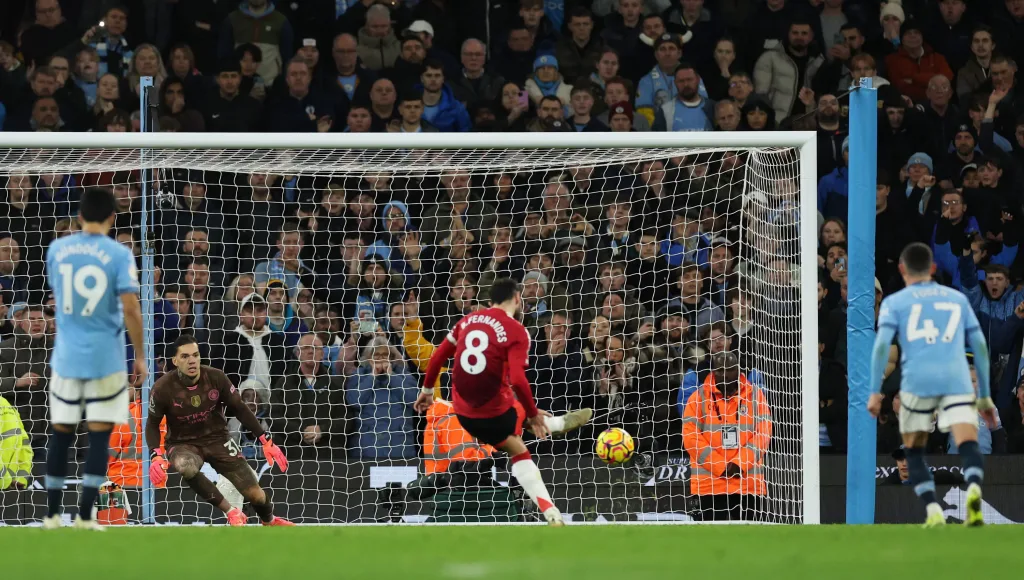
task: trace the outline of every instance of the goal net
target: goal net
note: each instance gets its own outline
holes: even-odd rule
[[[5,229],[0,235],[0,272],[2,328],[0,393],[20,414],[34,458],[26,491],[1,490],[3,523],[33,523],[44,515],[43,473],[47,432],[47,362],[55,331],[45,279],[45,252],[50,241],[76,231],[77,200],[86,186],[111,187],[118,202],[114,236],[138,255],[153,375],[174,371],[168,346],[182,333],[196,336],[206,363],[225,371],[292,462],[286,474],[267,467],[259,444],[232,418],[229,449],[237,445],[271,496],[277,514],[299,523],[543,521],[509,473],[508,457],[473,443],[441,401],[424,418],[412,410],[430,354],[461,316],[487,306],[490,284],[505,276],[522,282],[523,321],[532,336],[528,374],[539,407],[557,416],[586,406],[595,410],[591,425],[547,441],[524,436],[558,508],[573,522],[717,519],[742,518],[784,523],[817,522],[817,396],[813,267],[815,218],[813,189],[800,177],[814,158],[801,153],[799,134],[778,134],[785,146],[744,147],[673,134],[604,146],[601,135],[537,136],[530,145],[500,148],[504,136],[455,136],[441,149],[401,136],[287,136],[280,149],[229,146],[231,136],[96,135],[82,148],[10,147],[0,150],[0,182]],[[224,515],[197,498],[173,470],[166,488],[151,487],[141,432],[150,383],[132,382],[132,423],[117,427],[111,441],[110,492],[100,499],[106,519],[131,523],[224,523]],[[593,454],[596,436],[610,426],[625,429],[635,441],[636,453],[624,464],[607,466]],[[739,397],[718,398],[708,377],[738,372]],[[203,470],[233,504],[242,504],[237,492],[208,465]],[[451,397],[447,372],[435,389],[440,398]],[[738,478],[726,475],[725,457],[742,469]],[[73,476],[64,503],[75,506]],[[75,450],[80,461],[87,440],[81,436]],[[729,495],[746,494],[741,507]]]

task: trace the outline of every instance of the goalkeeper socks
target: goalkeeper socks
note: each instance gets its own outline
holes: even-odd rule
[[[933,503],[937,503],[933,476],[925,460],[924,452],[924,448],[907,448],[905,452],[909,470],[910,482],[914,487],[914,491],[926,506]]]
[[[230,510],[230,506],[226,501],[222,493],[204,474],[200,472],[186,481],[190,488],[201,498],[215,507],[222,509],[226,504]]]
[[[546,511],[554,505],[553,504],[538,467],[531,459],[530,453],[527,451],[511,458],[511,473],[527,494],[536,504],[542,513]]]
[[[268,523],[274,519],[273,510],[273,504],[266,497],[264,503],[260,504],[250,502],[250,504],[262,522]]]
[[[63,491],[68,469],[68,451],[75,438],[75,434],[52,430],[47,447],[47,469],[44,482],[47,493],[47,501],[48,505],[47,516],[51,517],[60,514],[62,509]]]
[[[110,431],[90,431],[88,435],[89,443],[83,470],[82,491],[79,500],[79,517],[84,520],[92,519],[94,505],[99,494],[99,489],[106,481],[106,475],[108,463]]]
[[[965,441],[958,446],[958,452],[961,456],[965,479],[968,484],[975,483],[981,485],[984,476],[983,461],[983,456],[981,452],[977,441]]]

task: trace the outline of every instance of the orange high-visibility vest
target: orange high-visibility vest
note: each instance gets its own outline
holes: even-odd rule
[[[477,442],[460,424],[455,414],[451,403],[442,399],[436,399],[427,412],[427,423],[424,442],[425,474],[429,474],[446,471],[453,460],[479,461],[490,456],[495,451],[492,446]]]
[[[142,486],[143,447],[142,418],[143,406],[140,401],[132,401],[129,406],[130,418],[128,423],[116,425],[112,431],[109,448],[108,478],[120,487],[130,488]],[[166,434],[166,418],[161,424],[161,447]]]
[[[764,459],[772,434],[772,417],[766,400],[760,388],[753,386],[741,373],[739,394],[726,399],[716,387],[713,374],[709,374],[703,385],[688,398],[683,415],[683,444],[690,457],[691,473],[691,493],[698,495],[737,494],[767,495],[767,488],[764,475]],[[724,473],[728,463],[735,463],[741,470],[741,477],[725,478]]]

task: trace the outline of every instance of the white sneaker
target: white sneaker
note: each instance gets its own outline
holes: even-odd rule
[[[42,521],[42,525],[43,529],[51,530],[54,529],[60,529],[63,525],[62,516],[59,514],[54,516],[44,517]]]
[[[106,528],[98,523],[94,519],[88,520],[81,519],[78,515],[74,521],[73,528],[78,529],[82,529],[96,531],[106,531]]]
[[[556,507],[553,506],[542,512],[549,526],[556,527],[560,527],[565,525],[561,513]]]

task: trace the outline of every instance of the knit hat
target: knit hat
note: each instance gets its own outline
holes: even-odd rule
[[[632,105],[627,101],[623,101],[615,104],[611,107],[609,114],[609,123],[614,115],[626,115],[631,124],[633,121],[634,113]]]
[[[533,70],[535,71],[542,67],[551,66],[558,70],[559,66],[557,59],[551,55],[543,55],[536,58],[533,64]]]
[[[932,158],[927,153],[919,152],[912,155],[907,162],[907,166],[909,167],[913,165],[923,165],[931,172],[935,171]]]
[[[976,145],[978,141],[978,135],[974,128],[973,124],[966,123],[959,125],[954,134],[954,138],[960,133],[964,132],[969,133]]]
[[[549,280],[546,275],[539,271],[533,270],[535,271],[530,271],[525,274],[522,281],[524,285],[529,280],[535,280],[544,290],[546,295],[548,288]]]
[[[902,23],[906,20],[905,13],[901,5],[895,1],[891,0],[882,7],[880,14],[880,21],[884,21],[886,16],[894,16]]]
[[[922,28],[916,21],[912,20],[908,20],[903,22],[900,28],[900,36],[901,40],[909,31],[916,31],[921,34]]]
[[[677,36],[673,35],[674,34],[665,33],[655,40],[653,47],[655,51],[662,45],[667,43],[671,43],[675,45],[681,49],[681,46]]]

